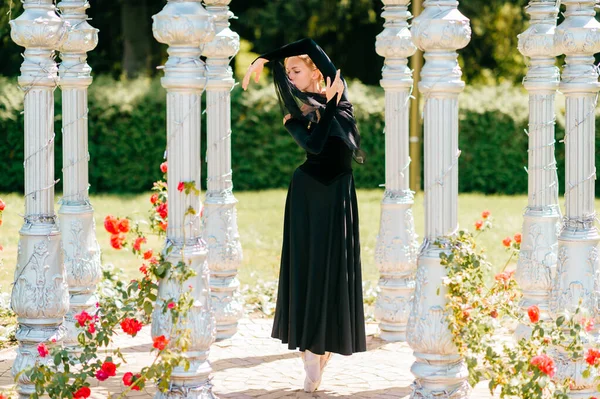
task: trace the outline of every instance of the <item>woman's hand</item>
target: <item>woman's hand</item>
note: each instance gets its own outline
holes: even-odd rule
[[[256,73],[254,80],[256,84],[258,83],[265,64],[269,61],[263,58],[258,58],[255,62],[250,65],[243,80],[242,86],[244,90],[247,90],[252,74]]]
[[[338,68],[335,78],[332,84],[330,77],[327,77],[326,84],[326,97],[328,102],[338,93],[337,104],[340,100],[345,87],[344,86],[343,82],[340,77],[340,71]]]

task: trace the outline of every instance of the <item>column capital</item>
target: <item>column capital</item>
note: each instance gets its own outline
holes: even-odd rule
[[[208,90],[215,90],[219,91],[231,89],[235,82],[232,76],[232,70],[229,65],[231,59],[239,52],[240,46],[240,38],[238,34],[230,29],[230,25],[229,20],[234,17],[228,6],[231,0],[204,0],[207,11],[215,17],[216,33],[215,37],[203,47],[203,55],[207,57],[207,66],[209,79]]]
[[[381,17],[385,18],[384,29],[376,38],[376,50],[379,55],[385,58],[385,63],[383,69],[383,78],[380,83],[386,89],[395,89],[400,90],[413,85],[412,72],[408,66],[408,58],[416,52],[417,48],[413,42],[411,33],[409,29],[408,21],[412,16],[408,9],[409,0],[383,0],[384,4],[384,10]]]
[[[428,0],[424,2],[425,10],[413,21],[412,32],[414,41],[420,50],[425,52],[424,57],[426,61],[421,73],[421,81],[418,88],[425,96],[434,94],[438,97],[455,97],[463,90],[465,85],[461,78],[462,72],[458,64],[458,55],[456,51],[463,48],[471,41],[471,30],[469,20],[457,9],[458,1],[434,0]]]
[[[63,43],[57,48],[60,52],[60,56],[62,60],[59,70],[61,78],[60,85],[64,88],[74,88],[79,87],[84,88],[90,85],[92,81],[91,76],[91,67],[86,63],[87,53],[97,47],[98,41],[98,34],[99,30],[91,26],[87,21],[86,11],[90,6],[88,0],[62,0],[57,6],[61,11],[62,19],[68,23]]]
[[[594,64],[594,54],[600,52],[600,23],[596,20],[594,7],[597,2],[593,0],[585,1],[562,0],[566,7],[565,19],[556,29],[555,42],[559,53],[566,55],[560,90],[568,96],[572,93],[584,93],[595,94],[600,88],[598,81],[598,72]]]
[[[17,45],[25,47],[24,58],[18,83],[25,87],[34,84],[38,87],[55,87],[57,83],[57,66],[52,57],[54,51],[65,39],[67,25],[56,13],[52,0],[23,0],[24,12],[17,18],[9,22],[11,29],[11,38]]]
[[[201,46],[214,38],[215,32],[214,16],[209,13],[202,5],[200,0],[170,0],[161,12],[153,16],[153,34],[156,40],[169,46],[168,50],[169,58],[165,66],[165,76],[160,80],[164,88],[173,90],[192,91],[203,90],[206,84],[205,67],[199,58],[201,54]]]

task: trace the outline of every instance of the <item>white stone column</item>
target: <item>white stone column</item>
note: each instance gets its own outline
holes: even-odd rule
[[[390,341],[405,341],[410,305],[414,290],[414,280],[418,247],[412,210],[414,195],[409,186],[409,114],[410,97],[413,86],[412,72],[408,66],[408,57],[416,53],[416,46],[413,44],[407,21],[411,16],[408,7],[410,0],[384,0],[384,10],[382,15],[386,20],[383,31],[376,38],[376,50],[385,60],[381,85],[385,90],[386,106],[385,111],[386,175],[384,196],[381,205],[380,228],[375,251],[375,259],[380,272],[379,286],[381,290],[375,306],[375,315],[379,322],[380,335],[382,339]]]
[[[556,161],[554,153],[555,143],[554,129],[555,123],[555,95],[560,79],[559,69],[554,65],[557,52],[554,45],[554,36],[559,9],[555,0],[531,0],[526,10],[531,17],[530,27],[519,36],[519,51],[525,56],[531,59],[527,74],[523,84],[529,93],[529,125],[527,132],[529,138],[528,159],[528,205],[525,211],[522,232],[522,241],[515,276],[523,293],[522,307],[524,311],[532,305],[537,305],[547,316],[552,277],[555,268],[558,244],[557,240],[561,215],[558,199],[559,186]],[[516,330],[517,337],[525,337],[531,330],[524,325],[520,325]]]
[[[24,0],[24,12],[20,17],[10,22],[12,39],[15,43],[26,48],[18,82],[25,94],[24,99],[25,122],[24,126],[25,210],[24,223],[20,231],[17,263],[10,305],[17,315],[19,324],[16,334],[19,345],[12,371],[14,376],[27,368],[32,367],[39,356],[37,349],[38,344],[56,339],[59,344],[64,334],[62,330],[63,318],[69,307],[68,290],[61,246],[61,238],[54,209],[54,91],[57,85],[57,64],[53,59],[54,51],[64,39],[65,25],[56,13],[52,0]],[[23,373],[17,381],[20,398],[29,398],[36,388]]]
[[[165,67],[165,75],[161,81],[167,92],[167,156],[169,164],[168,173],[168,205],[169,221],[166,244],[167,260],[175,265],[180,261],[187,262],[198,274],[181,286],[168,276],[159,282],[159,292],[152,323],[152,337],[163,335],[170,337],[172,332],[170,315],[163,313],[164,302],[172,299],[177,300],[183,290],[191,286],[194,304],[187,317],[185,328],[191,329],[191,341],[188,351],[184,353],[190,363],[189,369],[185,370],[183,365],[176,367],[171,377],[170,389],[167,393],[156,393],[156,398],[213,398],[209,376],[212,370],[208,358],[210,346],[215,341],[216,325],[212,312],[209,288],[209,271],[207,261],[207,247],[201,236],[201,225],[199,215],[201,203],[200,196],[192,192],[188,195],[177,190],[178,182],[195,182],[195,187],[200,190],[201,168],[200,151],[201,129],[201,96],[206,84],[205,67],[200,59],[201,45],[214,37],[214,19],[203,7],[200,0],[170,0],[161,12],[153,16],[153,35],[159,42],[168,44],[169,57]],[[185,215],[191,206],[195,211],[196,215]]]
[[[100,248],[96,238],[92,207],[89,200],[88,189],[89,185],[88,174],[88,125],[87,120],[88,110],[87,89],[92,82],[90,66],[86,63],[87,53],[96,47],[98,40],[98,30],[88,24],[86,10],[90,6],[87,0],[63,0],[58,5],[63,20],[69,23],[65,41],[60,48],[61,64],[59,70],[62,94],[63,148],[63,196],[60,202],[59,218],[62,235],[62,245],[70,295],[70,309],[65,317],[67,332],[64,344],[77,353],[80,349],[77,340],[78,333],[74,316],[84,310],[94,310],[97,297],[95,293],[96,286],[101,277]]]
[[[551,309],[555,315],[566,311],[572,311],[580,304],[591,312],[597,324],[599,320],[598,307],[599,286],[598,267],[598,244],[600,237],[595,226],[594,192],[596,175],[595,160],[595,112],[600,84],[598,80],[598,72],[594,65],[594,54],[600,51],[600,25],[595,18],[595,0],[562,0],[566,6],[565,19],[556,29],[555,43],[559,52],[566,55],[565,64],[559,89],[566,96],[566,121],[564,141],[566,156],[565,197],[566,205],[562,228],[558,240],[558,254],[556,274],[551,295]],[[593,376],[585,380],[580,373],[587,368],[583,357],[571,361],[564,352],[557,358],[557,378],[571,377],[575,382],[569,396],[573,398],[588,398],[596,392]]]
[[[440,253],[448,250],[443,247],[444,238],[455,234],[458,228],[458,160],[460,153],[458,147],[458,95],[464,88],[456,50],[465,47],[470,40],[471,32],[468,19],[457,10],[458,2],[445,0],[425,0],[423,13],[413,21],[412,30],[414,41],[424,52],[425,63],[421,73],[419,88],[425,100],[424,109],[425,205],[425,237],[418,259],[415,294],[407,331],[407,340],[414,352],[416,360],[411,369],[416,378],[411,398],[466,398],[468,394],[467,369],[454,344],[446,320],[445,308],[447,291],[441,283],[446,274],[445,266],[440,265]],[[442,248],[434,243],[438,240],[442,242]]]
[[[237,275],[242,259],[242,250],[238,231],[236,205],[237,201],[232,192],[233,187],[231,161],[231,113],[230,92],[235,82],[229,63],[231,58],[237,54],[240,44],[239,35],[229,28],[229,19],[233,16],[228,7],[231,0],[203,0],[207,10],[215,16],[216,28],[216,37],[204,47],[203,55],[207,57],[208,79],[206,106],[207,116],[207,191],[204,206],[204,223],[203,234],[208,246],[208,262],[209,266],[212,303],[217,323],[217,339],[229,338],[237,332],[237,324],[243,313],[243,300],[238,290],[240,284]]]

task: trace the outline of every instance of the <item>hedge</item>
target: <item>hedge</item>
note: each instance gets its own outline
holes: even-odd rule
[[[158,80],[115,81],[107,77],[98,77],[89,90],[90,183],[92,192],[138,192],[148,190],[154,180],[160,178],[159,164],[163,161],[165,146],[165,92]],[[508,86],[468,87],[460,98],[460,147],[462,151],[459,164],[460,191],[467,192],[517,194],[527,192],[527,176],[524,167],[527,163],[527,138],[528,96],[522,88]],[[245,92],[237,85],[232,92],[232,159],[235,190],[250,190],[286,187],[294,170],[303,160],[304,154],[282,126],[282,116],[271,86],[261,87]],[[368,162],[354,167],[357,187],[375,188],[384,182],[384,97],[382,89],[353,82],[350,86],[350,97],[354,105]],[[0,192],[23,192],[23,132],[22,93],[16,88],[16,78],[0,78],[0,129],[4,138],[0,143],[3,177],[0,181]],[[58,89],[55,94],[56,174],[60,178],[61,158],[61,97]],[[557,95],[557,142],[564,134],[564,97]],[[556,150],[560,182],[564,175],[564,145],[557,143]],[[201,152],[206,145],[204,124]],[[206,176],[206,167],[203,163],[203,182]]]

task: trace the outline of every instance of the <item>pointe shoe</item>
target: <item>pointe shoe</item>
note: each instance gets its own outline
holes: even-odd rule
[[[324,368],[325,368],[332,356],[332,352],[325,352],[325,354],[320,357],[320,363],[321,373],[323,373]]]
[[[304,391],[310,393],[311,393],[317,390],[319,385],[320,385],[322,374],[320,367],[321,363],[321,356],[313,354],[314,358],[310,360],[307,360],[304,351],[301,356],[304,362],[304,366],[306,374],[304,385]],[[312,367],[319,365],[319,378],[315,381],[312,380],[309,375],[309,368]]]

